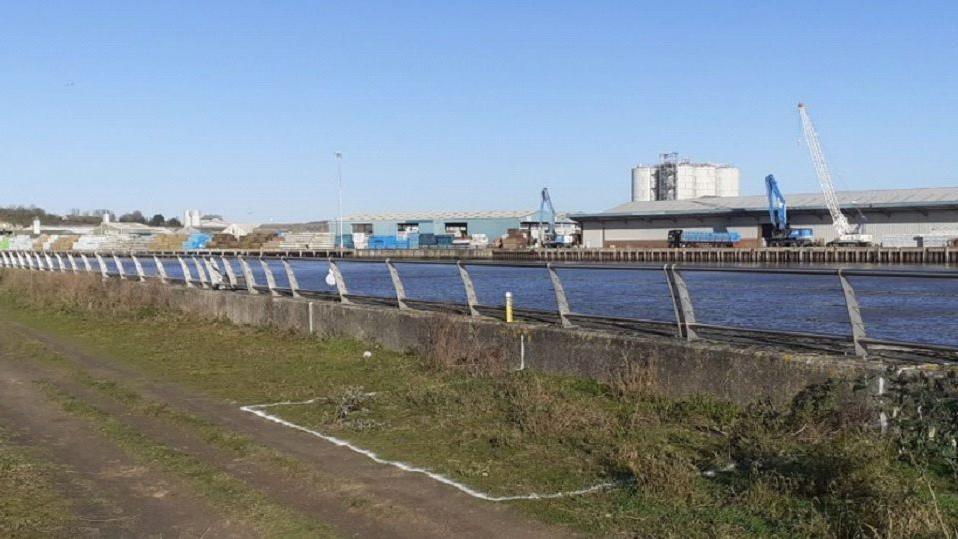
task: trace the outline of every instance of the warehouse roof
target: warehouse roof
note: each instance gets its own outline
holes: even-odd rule
[[[376,214],[357,214],[344,217],[344,221],[401,221],[467,219],[497,219],[520,218],[530,215],[532,211],[524,210],[508,211],[449,211],[415,212],[395,212]]]
[[[769,206],[765,195],[734,197],[704,197],[692,199],[665,201],[637,201],[625,203],[600,213],[573,215],[575,220],[605,219],[630,216],[643,217],[729,213],[765,212]],[[928,188],[852,191],[845,191],[836,193],[840,205],[844,208],[925,208],[939,206],[951,206],[958,207],[958,187],[944,187],[940,188]],[[820,193],[786,195],[789,211],[804,210],[825,211],[824,195]]]

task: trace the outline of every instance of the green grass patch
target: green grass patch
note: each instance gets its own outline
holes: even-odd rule
[[[898,446],[871,428],[874,410],[860,409],[842,399],[846,389],[832,385],[802,394],[789,408],[760,405],[740,407],[702,396],[674,400],[631,387],[529,372],[474,376],[411,356],[372,348],[372,359],[361,358],[368,345],[346,340],[316,341],[267,330],[200,321],[160,311],[132,319],[21,307],[13,311],[8,300],[0,303],[0,314],[65,337],[92,351],[244,405],[321,397],[314,405],[269,408],[269,412],[377,451],[385,457],[435,469],[469,485],[499,495],[574,489],[608,479],[626,478],[628,485],[607,492],[558,500],[518,502],[514,505],[540,518],[598,535],[679,536],[952,536],[958,519],[958,489],[947,471],[902,459]]]

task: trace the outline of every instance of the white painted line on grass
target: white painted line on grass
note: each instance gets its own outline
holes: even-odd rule
[[[553,499],[588,494],[615,487],[620,486],[619,482],[606,482],[577,490],[543,494],[539,493],[533,493],[525,495],[503,496],[496,496],[476,490],[445,476],[426,469],[405,463],[382,458],[372,451],[367,449],[361,448],[347,441],[304,427],[263,411],[266,408],[290,405],[305,405],[315,403],[318,399],[314,398],[306,401],[294,402],[282,402],[244,406],[239,409],[243,411],[284,426],[310,434],[338,446],[347,448],[368,458],[378,463],[395,467],[408,472],[419,473],[439,482],[457,489],[466,494],[479,499],[496,502],[523,500],[534,500]]]

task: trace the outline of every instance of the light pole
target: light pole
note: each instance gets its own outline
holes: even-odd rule
[[[340,256],[344,248],[343,229],[342,192],[342,152],[336,152],[335,154],[337,161],[338,183],[338,224],[339,244]]]

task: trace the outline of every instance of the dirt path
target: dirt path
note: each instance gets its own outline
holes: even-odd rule
[[[0,320],[0,332],[39,342],[64,358],[77,369],[96,379],[114,381],[133,390],[143,398],[209,421],[294,461],[293,469],[269,464],[262,459],[244,458],[160,417],[136,412],[130,405],[108,397],[78,383],[70,374],[47,365],[29,365],[33,376],[44,377],[75,396],[98,407],[137,431],[158,439],[237,477],[280,503],[331,525],[343,535],[370,537],[375,536],[406,537],[554,537],[568,535],[564,531],[533,522],[516,514],[509,506],[481,501],[423,477],[376,464],[362,457],[287,428],[267,422],[238,410],[241,403],[224,402],[168,382],[153,379],[117,361],[89,354],[70,342],[8,320]],[[14,368],[7,362],[0,361],[0,375]],[[21,413],[21,421],[31,424],[31,413]],[[18,370],[23,377],[25,366]]]
[[[44,457],[63,467],[63,474],[69,475],[57,482],[76,503],[81,523],[75,531],[78,535],[101,536],[139,536],[154,535],[180,537],[220,536],[252,537],[243,524],[221,516],[179,480],[135,461],[108,439],[90,427],[88,423],[65,412],[48,398],[35,382],[40,379],[0,358],[0,422],[9,432],[16,443],[38,449]]]

